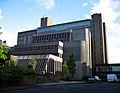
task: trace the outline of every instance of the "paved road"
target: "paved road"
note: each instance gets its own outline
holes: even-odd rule
[[[120,93],[120,83],[109,83],[105,82],[100,84],[99,83],[83,84],[68,84],[56,85],[52,85],[42,86],[31,88],[19,90],[13,90],[0,92],[3,93]]]

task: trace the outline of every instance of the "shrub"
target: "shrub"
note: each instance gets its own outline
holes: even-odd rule
[[[7,85],[11,85],[18,84],[22,79],[24,75],[25,71],[24,69],[16,65],[17,66],[14,65],[10,65],[12,66],[8,66],[0,67],[0,81],[1,83],[0,84]]]
[[[14,60],[10,61],[7,61],[5,66],[3,65],[4,66],[0,66],[0,86],[6,85],[4,86],[11,85],[16,85],[20,83],[24,76],[31,75],[35,75],[35,71],[36,70],[32,69],[27,68],[27,69],[21,67],[15,64],[17,63],[12,61]]]
[[[34,69],[28,68],[26,69],[25,70],[25,74],[23,75],[35,75],[36,74]]]

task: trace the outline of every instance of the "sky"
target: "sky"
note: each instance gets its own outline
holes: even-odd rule
[[[4,40],[2,41],[6,40],[8,45],[11,46],[13,46],[17,44],[17,38],[18,32],[20,32],[38,28],[39,26],[40,28],[40,18],[46,16],[50,17],[53,21],[53,24],[58,24],[68,22],[76,21],[86,19],[90,19],[92,14],[97,13],[101,13],[102,15],[102,21],[106,23],[107,28],[107,32],[108,50],[108,59],[109,63],[120,63],[120,53],[119,55],[120,47],[120,32],[119,34],[120,28],[120,0],[0,0],[0,28],[1,26],[0,32],[2,32],[1,36],[0,34],[0,39]]]

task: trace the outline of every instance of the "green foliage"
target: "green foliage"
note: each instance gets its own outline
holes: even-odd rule
[[[31,68],[35,70],[36,64],[37,64],[35,58],[32,58],[30,62],[29,61],[29,66],[31,66]]]
[[[75,59],[73,54],[71,54],[67,63],[68,68],[69,72],[72,76],[72,78],[75,73],[76,71],[76,66]]]
[[[34,69],[28,68],[26,70],[25,68],[25,73],[23,74],[28,76],[29,75],[35,75],[36,74]]]
[[[5,66],[16,66],[17,65],[17,61],[16,61],[12,59],[7,61],[6,62]]]
[[[26,69],[19,66],[18,66],[16,61],[10,60],[12,61],[7,61],[5,66],[0,66],[0,86],[7,85],[15,85],[20,83],[24,76],[33,75],[35,75],[35,70],[33,69],[26,68],[28,69]]]
[[[69,73],[68,66],[65,64],[62,65],[63,74],[66,75]]]
[[[25,71],[25,70],[17,65],[13,65],[12,63],[12,65],[8,64],[3,67],[2,65],[0,68],[0,80],[1,84],[4,84],[11,85],[19,83],[22,79],[24,75]]]
[[[8,53],[8,49],[1,45],[0,46],[0,59],[4,59],[3,60],[7,59],[6,53],[7,54]]]

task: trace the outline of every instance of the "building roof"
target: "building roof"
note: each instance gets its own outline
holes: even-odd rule
[[[48,55],[30,55],[22,56],[18,56],[17,59],[34,59],[32,58],[39,59],[52,59],[59,62],[63,62],[63,59],[57,56],[50,54],[46,54]]]
[[[57,30],[62,30],[74,27],[79,27],[77,26],[81,27],[79,26],[90,27],[91,25],[91,19],[84,19],[86,20],[82,20],[70,22],[58,24],[45,27],[40,27],[37,29],[37,33],[41,32],[52,31],[50,30],[54,31],[53,30],[59,31]]]
[[[30,32],[37,31],[37,33],[42,32],[52,31],[56,30],[54,31],[63,30],[69,28],[82,26],[86,27],[90,27],[91,25],[91,19],[84,19],[86,20],[81,20],[69,22],[58,24],[53,25],[45,27],[39,27],[36,29],[26,31],[18,32],[18,34],[27,33],[28,32],[29,33]]]
[[[20,34],[27,33],[36,31],[38,30],[35,29],[31,30],[19,32],[17,33]]]

